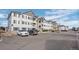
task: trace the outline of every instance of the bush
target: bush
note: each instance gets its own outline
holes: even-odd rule
[[[43,32],[47,32],[49,30],[43,30]]]

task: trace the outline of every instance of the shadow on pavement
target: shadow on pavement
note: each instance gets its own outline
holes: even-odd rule
[[[75,40],[46,40],[45,47],[46,50],[78,50],[77,41]]]

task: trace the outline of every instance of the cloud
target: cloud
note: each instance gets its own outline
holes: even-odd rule
[[[55,9],[57,10],[53,10],[47,11],[45,13],[45,19],[49,20],[52,19],[56,19],[67,16],[68,15],[72,14],[78,11],[79,10],[73,10],[69,9],[71,10],[65,9],[57,9],[59,10]]]
[[[9,15],[5,14],[0,13],[0,18],[8,18],[6,17]]]
[[[79,27],[79,21],[77,20],[73,20],[75,21],[70,21],[64,22],[66,21],[60,21],[61,25],[63,24],[64,25],[69,26],[69,28],[75,27]]]
[[[4,21],[0,21],[0,26],[2,26],[7,27],[8,25],[8,21],[6,20],[2,20]]]
[[[64,15],[71,14],[79,10],[75,9],[52,9],[54,10],[46,11],[45,14],[48,15]]]
[[[8,24],[6,17],[7,19],[7,16],[9,15],[5,14],[0,13],[0,26],[8,27],[7,26],[7,22]]]
[[[79,14],[76,12],[79,12],[79,10],[75,9],[57,9],[53,10],[49,10],[45,12],[45,17],[44,15],[45,19],[49,20],[53,20],[57,21],[57,23],[64,25],[71,27],[70,28],[74,26],[77,27],[79,26],[78,24],[79,22],[79,15],[78,17]],[[77,14],[76,15],[76,13],[77,13]]]

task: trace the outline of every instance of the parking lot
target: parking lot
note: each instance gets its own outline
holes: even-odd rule
[[[16,36],[6,37],[2,37],[3,41],[0,42],[0,50],[78,50],[78,33],[72,32],[53,32],[51,33],[39,33],[39,35],[24,37]]]

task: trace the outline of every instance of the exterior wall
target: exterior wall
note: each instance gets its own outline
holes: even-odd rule
[[[68,31],[68,27],[66,26],[60,26],[59,29],[61,31]]]
[[[38,20],[38,28],[40,32],[43,32],[45,30],[49,31],[52,30],[53,27],[51,26],[54,25],[50,22],[46,21],[43,17],[39,17]],[[40,27],[39,28],[39,26],[40,26]]]
[[[39,32],[42,32],[42,22],[43,24],[42,20],[44,20],[40,17],[38,17],[37,20],[37,30],[38,28]]]
[[[54,23],[46,21],[45,18],[41,17],[34,17],[32,14],[32,16],[25,14],[21,14],[12,12],[8,20],[8,27],[9,29],[7,30],[12,31],[18,31],[13,29],[16,28],[18,28],[18,30],[22,30],[22,28],[26,28],[26,30],[28,30],[32,28],[35,28],[41,32],[44,30],[49,30],[47,31],[54,30],[58,30],[58,26],[56,22],[54,25]],[[15,19],[15,24],[14,22]],[[14,16],[15,15],[17,16]],[[23,23],[23,24],[22,25],[22,23]]]
[[[33,19],[33,28],[36,28],[38,31],[38,24],[37,20],[38,20],[36,17],[34,21]]]
[[[48,22],[44,22],[42,27],[44,31],[45,30],[51,30],[52,28],[52,26],[51,28],[52,24]]]
[[[52,24],[52,31],[55,31],[53,32],[58,31],[59,31],[59,27],[58,23],[54,22]]]
[[[32,26],[33,20],[32,19],[28,19],[28,17],[32,18],[33,17],[29,16],[22,14],[22,15],[16,14],[16,16],[14,16],[14,13],[12,13],[9,19],[9,31],[14,31],[13,28],[15,27],[20,28],[17,30],[21,30],[22,28],[26,28],[28,31],[29,28],[33,28],[33,24]],[[15,21],[17,23],[14,23],[14,19]],[[23,25],[22,23],[23,21]],[[19,17],[18,18],[18,16],[19,16]],[[23,19],[22,17],[23,16]]]

